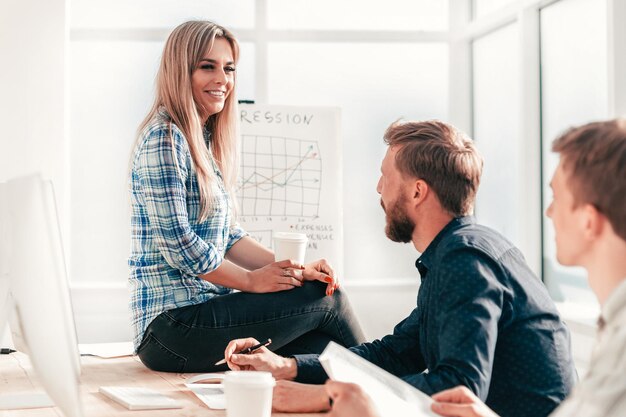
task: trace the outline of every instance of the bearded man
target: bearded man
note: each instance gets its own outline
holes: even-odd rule
[[[352,347],[351,351],[404,380],[429,395],[460,385],[466,387],[500,415],[508,417],[541,417],[549,415],[569,393],[577,378],[571,356],[569,333],[544,285],[528,267],[521,252],[498,232],[477,224],[472,216],[475,197],[481,177],[483,161],[468,137],[450,125],[437,121],[397,122],[389,126],[383,138],[389,147],[383,161],[377,188],[386,217],[386,235],[393,241],[413,244],[421,256],[415,261],[421,280],[416,307],[407,318],[397,325],[392,334],[375,341]],[[237,355],[233,353],[258,342],[253,339],[240,339],[230,342],[225,353],[230,367],[271,371],[276,378],[300,382],[279,383],[275,391],[274,407],[280,411],[303,412],[328,410],[330,405],[324,386],[300,384],[321,384],[328,378],[315,355],[299,355],[285,359],[263,348],[253,355]]]

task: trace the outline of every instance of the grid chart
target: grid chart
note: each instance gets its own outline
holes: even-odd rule
[[[241,166],[237,192],[241,216],[265,216],[315,218],[319,217],[319,208],[322,180],[322,162],[317,141],[273,136],[251,135],[242,135],[241,154]]]

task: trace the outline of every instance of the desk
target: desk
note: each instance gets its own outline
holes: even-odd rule
[[[86,356],[80,358],[82,363],[81,392],[85,417],[123,416],[142,417],[176,416],[185,417],[197,416],[222,417],[226,415],[224,410],[210,410],[190,391],[184,385],[185,379],[193,374],[177,374],[151,371],[142,364],[137,357],[128,357],[108,359]],[[138,386],[154,389],[164,394],[181,401],[184,405],[183,409],[131,411],[98,393],[99,387],[107,385]],[[8,355],[0,355],[0,392],[4,394],[34,391],[40,387],[34,374],[27,356],[19,352]],[[0,417],[58,417],[62,415],[56,407],[24,410],[0,410]],[[294,414],[272,413],[277,417],[319,417],[323,414]]]

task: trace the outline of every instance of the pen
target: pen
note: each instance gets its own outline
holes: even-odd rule
[[[271,339],[268,338],[265,342],[259,343],[257,344],[244,349],[239,352],[235,353],[238,354],[248,354],[262,347],[266,347],[272,343]],[[214,364],[216,365],[214,366],[220,365],[226,363],[226,359],[223,359]]]

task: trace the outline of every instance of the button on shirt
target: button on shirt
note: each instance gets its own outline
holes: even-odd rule
[[[215,161],[211,160],[217,179],[212,185],[213,198],[208,219],[200,223],[200,197],[196,172],[187,143],[180,129],[173,123],[162,109],[142,133],[133,157],[130,184],[132,210],[131,221],[131,254],[129,258],[131,295],[130,305],[135,351],[139,346],[146,328],[155,317],[165,311],[180,307],[207,302],[211,297],[231,293],[232,289],[213,284],[197,277],[217,269],[221,264],[227,251],[246,234],[241,228],[231,222],[231,203]],[[205,140],[209,145],[209,134],[205,131]]]
[[[611,294],[606,300],[602,310],[600,323],[604,324],[598,328],[597,340],[593,350],[588,373],[575,388],[572,394],[554,413],[552,417],[626,417],[626,278]]]
[[[568,394],[575,381],[575,372],[570,350],[569,334],[543,284],[528,268],[520,251],[498,233],[488,228],[476,225],[472,216],[454,219],[437,235],[416,263],[422,279],[417,298],[417,306],[408,317],[396,326],[392,335],[351,348],[352,351],[430,395],[458,385],[466,385],[502,417],[540,417],[549,415]],[[295,356],[298,367],[298,380],[304,382],[322,382],[326,377],[314,355]]]

